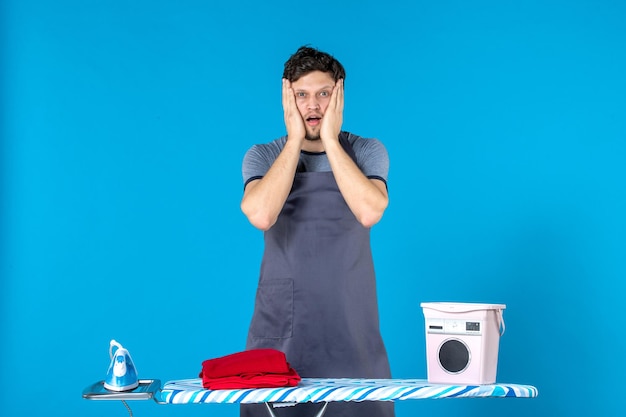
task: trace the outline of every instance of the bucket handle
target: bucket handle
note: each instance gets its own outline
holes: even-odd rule
[[[503,311],[500,309],[498,309],[497,312],[499,328],[500,336],[502,336],[505,332],[505,328],[506,328],[503,316]]]
[[[110,358],[113,359],[114,353],[113,349],[114,347],[116,348],[115,350],[121,349],[123,348],[121,344],[114,340],[111,340],[110,344],[109,355],[110,353]]]

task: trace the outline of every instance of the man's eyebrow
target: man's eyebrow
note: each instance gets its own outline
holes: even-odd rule
[[[330,89],[334,88],[334,86],[329,84],[318,89],[317,91],[321,91]],[[299,88],[294,90],[296,92],[309,92],[310,90],[303,88]]]

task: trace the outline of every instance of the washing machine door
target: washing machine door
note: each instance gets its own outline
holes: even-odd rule
[[[457,374],[462,372],[467,369],[471,361],[471,353],[469,347],[462,340],[456,339],[448,339],[440,345],[438,353],[439,365],[447,372],[453,374]]]

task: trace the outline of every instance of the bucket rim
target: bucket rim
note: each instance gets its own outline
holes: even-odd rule
[[[458,313],[483,310],[502,310],[506,309],[506,304],[478,303],[454,302],[423,302],[419,304],[424,310],[426,308],[443,312],[454,313]]]

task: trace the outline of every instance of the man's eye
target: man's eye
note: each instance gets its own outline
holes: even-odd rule
[[[327,91],[323,91],[318,94],[322,97],[326,97],[329,96],[329,92]]]
[[[297,92],[296,95],[296,97],[305,97],[306,95],[306,93],[302,92]]]

